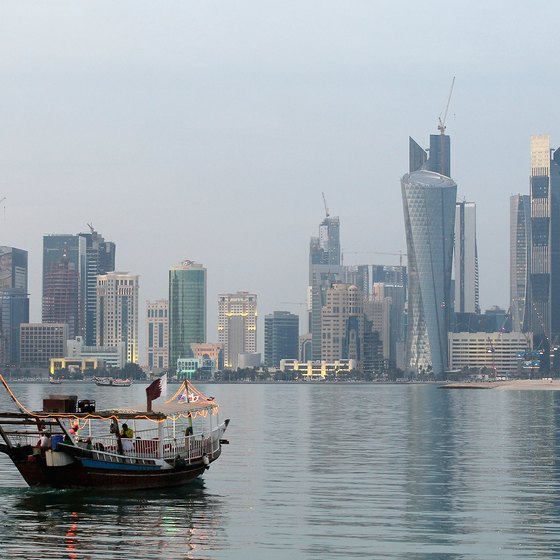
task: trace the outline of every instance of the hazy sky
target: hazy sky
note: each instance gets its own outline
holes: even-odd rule
[[[446,127],[452,141],[452,171],[460,197],[477,202],[481,305],[509,306],[509,195],[528,192],[530,134],[551,133],[553,146],[560,145],[559,74],[557,70],[560,4],[538,0],[518,6],[510,2],[429,2],[300,0],[172,1],[0,1],[0,197],[8,197],[0,217],[0,243],[29,250],[31,319],[40,321],[42,236],[48,233],[74,233],[87,230],[87,221],[117,246],[117,269],[140,274],[142,333],[145,300],[166,297],[168,267],[186,258],[203,263],[208,268],[209,340],[216,340],[217,293],[241,290],[257,292],[261,317],[276,309],[302,310],[280,302],[305,302],[308,271],[308,243],[324,216],[321,192],[325,191],[331,215],[340,215],[345,264],[372,263],[398,264],[398,257],[349,253],[358,251],[405,252],[400,177],[408,171],[408,135],[426,147],[446,104],[452,77],[457,76]]]

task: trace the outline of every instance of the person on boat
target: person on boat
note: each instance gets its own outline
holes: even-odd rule
[[[88,450],[92,450],[93,448],[92,440],[91,437],[88,437],[86,440],[86,449]]]
[[[45,432],[43,432],[40,438],[39,442],[39,446],[42,448],[50,448],[51,446],[50,434]]]
[[[121,430],[120,437],[123,438],[133,438],[134,434],[133,430],[131,428],[130,429],[126,423],[124,423]]]

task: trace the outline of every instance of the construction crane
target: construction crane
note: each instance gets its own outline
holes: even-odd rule
[[[6,199],[7,201],[7,198],[6,197],[2,197],[1,199],[0,197],[0,204],[1,206]],[[5,220],[6,212],[6,207],[7,206],[3,205],[4,213],[4,218]]]
[[[329,215],[329,211],[327,205],[325,194],[323,191],[322,194],[324,205],[326,217],[328,218],[330,214]]]
[[[400,251],[398,253],[392,252],[370,251],[344,251],[343,254],[379,254],[384,255],[399,256],[399,265],[402,266],[402,263],[403,257],[407,257],[407,254]]]
[[[307,302],[297,302],[283,301],[285,302],[280,302],[281,304],[286,305],[291,305],[306,306],[307,304]]]
[[[447,117],[449,107],[452,94],[455,80],[455,75],[452,80],[452,82],[444,113],[443,114],[443,119],[441,113],[440,115],[438,121],[439,119],[438,129],[442,135],[446,133],[445,132],[446,127],[445,125]]]

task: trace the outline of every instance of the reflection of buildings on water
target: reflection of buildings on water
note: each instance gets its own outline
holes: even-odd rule
[[[167,558],[184,558],[187,551],[208,552],[224,537],[224,533],[219,530],[222,524],[222,506],[221,499],[208,493],[202,480],[186,486],[162,491],[153,490],[142,493],[132,493],[125,495],[95,495],[90,492],[74,491],[55,491],[27,492],[14,504],[18,510],[17,517],[21,520],[4,539],[6,546],[24,556],[33,557],[38,550],[49,551],[44,556],[66,558],[96,558],[100,554],[110,552],[111,557],[154,559]]]

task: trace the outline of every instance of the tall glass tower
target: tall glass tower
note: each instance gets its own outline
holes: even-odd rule
[[[543,351],[542,370],[548,370],[550,365],[549,356],[553,348],[560,346],[560,149],[551,152],[549,135],[537,135],[531,137],[531,167],[530,182],[531,228],[529,291],[529,328],[533,335],[533,343],[535,348]]]
[[[207,277],[206,270],[201,264],[186,260],[169,269],[169,368],[174,371],[179,358],[189,358],[194,356],[191,347],[192,343],[206,343],[207,317]]]
[[[450,298],[455,212],[457,186],[450,178],[435,172],[421,170],[410,173],[402,177],[401,184],[407,245],[409,282],[408,327],[406,362],[408,368],[414,371],[431,371],[440,378],[448,367],[448,339],[450,304]]]
[[[531,240],[530,230],[531,222],[531,212],[530,195],[511,195],[510,202],[510,303],[513,332],[527,332],[529,315],[528,282],[530,275],[530,266],[529,251]]]
[[[479,278],[476,231],[476,203],[463,201],[456,204],[455,232],[454,241],[455,245],[454,258],[455,282],[455,311],[459,313],[480,313],[479,296]]]

